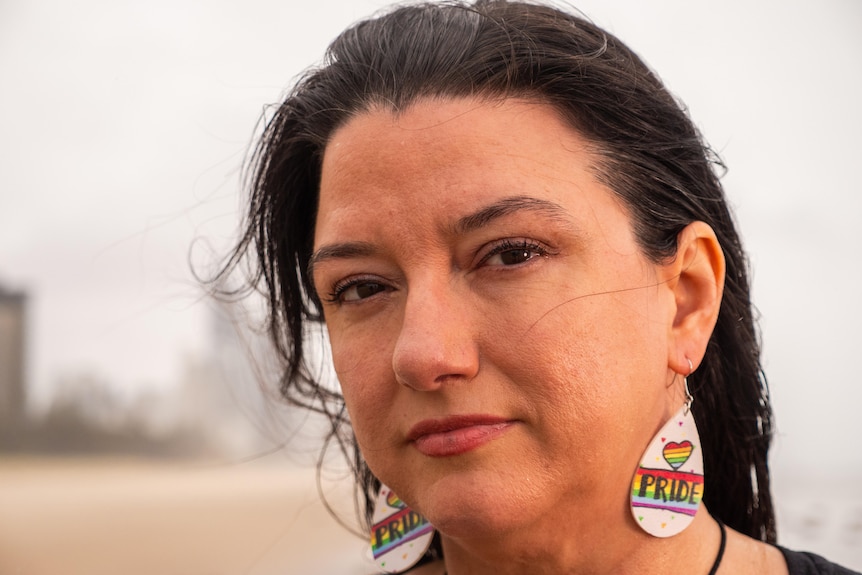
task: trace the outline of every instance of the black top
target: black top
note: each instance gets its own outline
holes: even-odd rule
[[[791,551],[781,547],[778,547],[783,554],[788,566],[790,575],[862,575],[858,571],[853,571],[830,562],[822,557],[813,553]]]

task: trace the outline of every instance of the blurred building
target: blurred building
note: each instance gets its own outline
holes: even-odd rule
[[[209,327],[209,347],[204,354],[189,354],[184,357],[179,394],[175,402],[176,412],[173,417],[183,425],[200,431],[216,451],[233,456],[245,458],[270,449],[279,442],[280,434],[278,427],[281,406],[262,382],[275,380],[270,371],[272,352],[267,339],[253,330],[239,308],[213,301],[210,308]]]
[[[10,291],[0,285],[0,422],[11,424],[23,420],[25,412],[25,321],[26,293]]]

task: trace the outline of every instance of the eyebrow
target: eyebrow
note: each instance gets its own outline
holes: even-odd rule
[[[502,199],[461,218],[452,227],[453,234],[465,234],[483,227],[500,218],[522,211],[531,211],[541,213],[573,229],[571,221],[567,217],[567,211],[560,205],[547,200],[526,196],[514,196]],[[314,252],[310,258],[307,268],[308,276],[313,277],[314,268],[321,263],[330,260],[370,256],[378,252],[377,246],[367,242],[343,242],[324,246]]]
[[[567,211],[560,205],[547,200],[526,196],[513,196],[496,202],[472,214],[463,217],[454,225],[454,233],[459,234],[464,234],[486,226],[494,220],[520,211],[530,211],[539,212],[561,223],[571,226],[571,222],[567,217]]]
[[[336,259],[340,259],[373,255],[377,250],[373,244],[365,242],[347,242],[335,244],[327,245],[315,251],[310,258],[307,268],[308,277],[313,277],[313,273],[314,267],[325,261]]]

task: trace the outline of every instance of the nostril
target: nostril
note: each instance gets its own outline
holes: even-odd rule
[[[459,331],[441,330],[433,333],[426,332],[417,337],[402,336],[397,343],[393,356],[393,369],[397,383],[418,390],[435,390],[450,382],[473,379],[478,371],[478,353],[472,341],[460,341],[469,335]]]
[[[444,384],[453,380],[472,379],[478,369],[478,352],[473,335],[476,329],[475,318],[468,308],[463,294],[454,289],[447,275],[428,271],[426,275],[413,281],[403,311],[400,330],[393,350],[392,365],[396,380],[401,384],[417,390],[437,390]]]

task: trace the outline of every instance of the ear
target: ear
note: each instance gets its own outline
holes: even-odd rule
[[[668,367],[678,374],[688,375],[691,370],[689,362],[696,368],[701,362],[718,317],[725,280],[725,261],[723,252],[713,229],[705,222],[697,221],[688,225],[677,235],[677,252],[674,260],[663,266],[663,276],[673,295],[674,305],[668,341]]]

